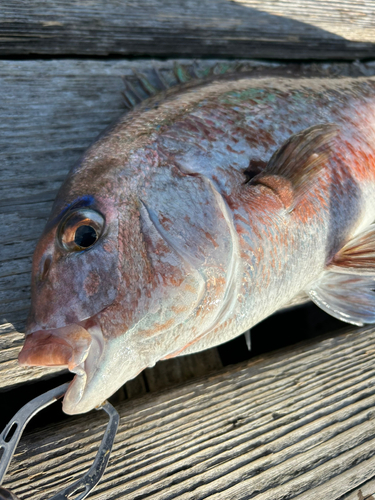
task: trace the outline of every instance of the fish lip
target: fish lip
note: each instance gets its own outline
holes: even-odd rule
[[[76,409],[84,396],[85,390],[97,371],[100,365],[100,359],[104,351],[104,338],[102,330],[99,324],[94,317],[82,322],[91,336],[91,343],[86,357],[81,363],[69,369],[75,376],[69,386],[63,400],[63,411],[68,414],[73,414],[77,413]]]
[[[66,392],[63,401],[63,410],[67,413],[73,413],[75,408],[83,397],[86,386],[93,377],[99,366],[99,361],[104,349],[104,339],[102,330],[95,316],[81,322],[54,329],[42,330],[35,330],[27,334],[25,343],[18,357],[19,364],[23,366],[67,366],[70,372],[74,373],[75,375]]]
[[[30,334],[27,334],[24,345],[18,357],[19,364],[29,366],[67,366],[70,370],[84,361],[88,354],[91,343],[91,337],[88,331],[79,324],[71,324],[61,328],[34,331]]]

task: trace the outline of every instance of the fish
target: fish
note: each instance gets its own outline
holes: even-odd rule
[[[84,413],[100,405],[122,385],[158,361],[207,349],[235,338],[278,310],[309,299],[334,317],[355,325],[375,322],[375,78],[292,78],[287,75],[256,77],[244,72],[199,79],[158,93],[136,105],[96,139],[70,171],[57,196],[45,228],[35,250],[32,267],[32,301],[19,363],[24,366],[66,366],[75,376],[63,400],[63,410],[68,414]]]

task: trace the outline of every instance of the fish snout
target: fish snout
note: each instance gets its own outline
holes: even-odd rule
[[[38,330],[26,335],[25,343],[18,357],[19,364],[26,366],[67,366],[69,370],[73,369],[84,361],[87,356],[92,342],[92,338],[88,331],[78,324],[73,324],[64,327],[48,330]]]
[[[96,318],[91,318],[79,324],[75,323],[55,329],[39,329],[33,324],[34,330],[27,334],[24,345],[18,357],[19,364],[26,366],[66,366],[75,375],[64,397],[63,404],[63,410],[69,414],[78,413],[88,411],[104,401],[110,395],[106,393],[103,397],[95,391],[86,398],[87,387],[100,366],[102,353],[105,349],[105,342],[100,325]]]

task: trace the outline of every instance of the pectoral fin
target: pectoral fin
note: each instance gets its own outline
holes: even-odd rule
[[[273,190],[280,199],[287,210],[293,210],[305,193],[310,190],[321,169],[326,165],[328,160],[333,153],[333,138],[338,134],[339,130],[338,125],[332,124],[322,124],[311,127],[293,135],[274,153],[263,172],[250,181],[251,184],[261,184]]]

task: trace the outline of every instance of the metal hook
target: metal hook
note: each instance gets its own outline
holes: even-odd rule
[[[69,386],[69,382],[45,393],[29,402],[17,412],[15,416],[9,422],[0,436],[0,485],[1,485],[18,443],[27,424],[34,415],[63,396]],[[98,483],[103,475],[108,462],[119,423],[119,415],[110,403],[106,402],[96,410],[103,409],[109,416],[109,421],[97,454],[92,465],[87,473],[83,477],[67,487],[62,491],[51,498],[51,500],[62,500],[71,499],[73,494],[84,487],[84,491],[77,496],[74,500],[83,500]],[[0,500],[19,500],[13,493],[0,486]]]
[[[102,409],[106,411],[110,418],[102,441],[97,454],[92,465],[87,473],[80,479],[71,485],[67,487],[61,492],[53,496],[50,500],[63,500],[71,498],[76,491],[84,487],[86,489],[74,499],[77,500],[83,500],[98,483],[100,480],[104,472],[108,462],[119,423],[119,415],[115,409],[110,403],[107,402],[97,409],[98,410]]]

